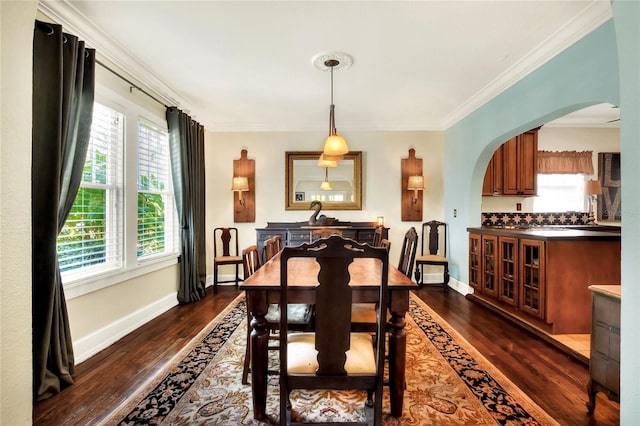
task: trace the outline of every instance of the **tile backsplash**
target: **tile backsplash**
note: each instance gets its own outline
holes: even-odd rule
[[[505,227],[530,227],[560,225],[585,225],[589,224],[589,214],[585,212],[562,212],[542,213],[496,212],[487,212],[482,214],[482,226]]]

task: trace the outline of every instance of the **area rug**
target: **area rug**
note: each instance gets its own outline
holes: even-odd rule
[[[515,425],[558,425],[555,421],[524,394],[420,299],[412,294],[406,328],[407,338],[406,386],[402,418],[395,418],[390,415],[388,392],[385,387],[383,425],[483,425],[492,424]],[[246,308],[242,294],[219,315],[160,372],[133,396],[101,423],[105,425],[258,425],[278,423],[279,392],[277,376],[269,376],[267,406],[268,422],[253,420],[250,385],[241,385],[241,378],[246,340]],[[294,420],[315,421],[361,421],[364,417],[364,396],[361,392],[297,391],[292,394]],[[277,363],[276,355],[269,361]]]

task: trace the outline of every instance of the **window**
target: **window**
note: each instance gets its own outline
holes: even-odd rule
[[[537,186],[538,196],[533,199],[533,212],[556,212],[573,211],[582,212],[586,211],[584,189],[584,176],[581,174],[537,174]]]
[[[100,271],[120,267],[122,262],[119,231],[122,227],[122,214],[118,210],[118,206],[122,204],[119,199],[122,187],[122,151],[124,135],[124,119],[122,114],[105,106],[95,103],[90,139],[81,182],[79,190],[64,227],[57,240],[57,250],[61,272],[87,268]]]
[[[66,223],[57,241],[57,249],[66,297],[72,298],[176,263],[178,255],[178,225],[171,176],[168,135],[166,121],[162,117],[163,107],[144,107],[106,88],[97,88],[90,140],[81,185]]]
[[[138,178],[137,253],[138,258],[174,250],[174,242],[172,237],[174,234],[175,222],[173,194],[171,184],[168,133],[142,119],[138,125]]]

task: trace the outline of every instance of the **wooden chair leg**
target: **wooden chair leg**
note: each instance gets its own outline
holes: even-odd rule
[[[250,368],[250,344],[251,338],[250,340],[251,334],[251,317],[249,314],[247,317],[247,332],[246,347],[244,360],[244,364],[242,378],[242,384],[248,384],[248,376]]]
[[[214,265],[214,276],[213,293],[215,294],[217,293],[218,279],[218,266],[216,265]]]

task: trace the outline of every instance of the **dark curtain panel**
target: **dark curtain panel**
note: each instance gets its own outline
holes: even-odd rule
[[[95,83],[95,50],[85,48],[84,43],[73,36],[63,33],[61,26],[36,21],[34,32],[33,57],[32,191],[32,288],[33,366],[34,398],[38,400],[47,398],[57,393],[66,386],[73,384],[74,358],[66,305],[56,251],[56,238],[63,226],[79,188],[90,135]]]
[[[188,303],[200,300],[205,295],[206,269],[205,238],[205,184],[204,161],[204,127],[194,120],[188,115],[174,107],[168,107],[166,114],[169,132],[173,184],[181,230],[181,248],[180,281],[178,292],[178,302],[183,303]]]

